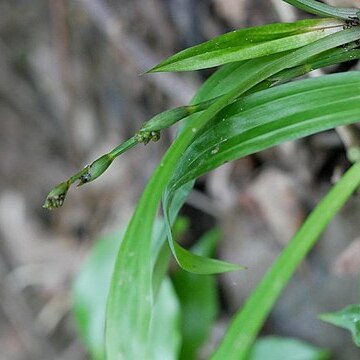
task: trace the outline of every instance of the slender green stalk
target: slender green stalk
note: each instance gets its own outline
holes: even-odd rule
[[[328,17],[328,16],[348,20],[353,20],[358,19],[357,13],[359,12],[359,9],[351,8],[344,8],[336,7],[321,3],[319,1],[309,0],[282,0],[300,9],[305,11],[319,16]]]
[[[131,138],[127,140],[113,149],[109,154],[113,159],[114,159],[122,154],[128,150],[132,148],[138,144],[138,142],[135,137],[131,137]]]
[[[192,104],[187,106],[183,106],[165,111],[157,115],[148,121],[144,123],[140,131],[138,132],[149,131],[159,131],[169,127],[192,114],[205,110],[219,98],[215,98],[196,104]]]
[[[162,112],[143,124],[142,128],[132,137],[121,144],[108,153],[103,155],[65,181],[61,183],[51,190],[44,204],[43,208],[52,209],[62,206],[69,188],[74,182],[79,181],[79,186],[90,182],[94,180],[104,173],[111,164],[113,160],[139,143],[147,144],[150,140],[157,141],[160,137],[160,131],[195,113],[200,112],[205,110],[218,101],[221,95],[212,99],[195,104],[180,107]],[[328,56],[311,59],[308,59],[305,63],[288,68],[266,79],[243,93],[248,93],[261,90],[274,85],[288,81],[294,78],[305,74],[315,69],[350,60],[360,58],[360,50],[356,49],[358,43],[347,44],[346,48],[330,49]]]
[[[233,320],[221,344],[211,359],[216,360],[228,359],[230,353],[232,358],[240,360],[247,359],[248,353],[259,331],[279,296],[301,262],[316,243],[321,234],[329,223],[346,202],[352,194],[360,185],[360,163],[356,163],[350,168],[340,180],[323,199],[309,216],[306,221],[269,270],[243,307]]]
[[[43,208],[51,210],[55,208],[61,207],[65,199],[67,193],[71,185],[78,181],[79,181],[78,186],[85,184],[94,180],[103,174],[111,164],[115,158],[136,145],[140,140],[134,136],[113,149],[112,151],[103,155],[88,165],[65,181],[59,184],[52,189],[49,193],[44,203]]]

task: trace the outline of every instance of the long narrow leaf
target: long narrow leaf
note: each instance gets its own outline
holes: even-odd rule
[[[252,61],[245,61],[238,63],[233,63],[225,66],[219,70],[217,76],[212,77],[211,80],[216,91],[217,97],[198,103],[179,107],[162,112],[151,119],[142,126],[141,131],[159,131],[171,126],[193,114],[206,110],[211,105],[217,101],[219,97],[235,87],[237,81],[241,81],[243,73],[251,70]],[[262,90],[279,83],[284,83],[297,77],[302,76],[314,70],[325,67],[349,61],[355,60],[360,58],[360,51],[355,43],[350,46],[332,49],[325,53],[308,60],[304,63],[289,69],[284,70],[262,82],[247,92],[250,93]],[[284,56],[284,54],[277,54],[265,57],[267,62]]]
[[[348,72],[299,81],[262,91],[241,99],[226,108],[215,117],[202,133],[190,146],[179,163],[170,186],[178,187],[229,161],[248,155],[286,141],[302,137],[342,125],[358,121],[360,117],[360,108],[358,104],[360,97],[360,72]],[[349,88],[353,89],[350,93]]]
[[[237,61],[255,58],[301,47],[342,29],[344,22],[336,19],[312,19],[310,20],[303,20],[293,23],[279,23],[238,30],[225,34],[201,44],[184,50],[172,56],[150,70],[150,72],[175,71],[185,71],[201,69],[217,66]]]
[[[245,74],[242,83],[238,85],[192,121],[191,126],[186,127],[165,155],[149,181],[127,229],[117,257],[111,283],[107,307],[106,336],[106,343],[107,359],[113,360],[121,358],[132,359],[146,359],[152,308],[152,281],[151,236],[154,222],[161,197],[184,152],[193,140],[197,131],[201,129],[211,118],[232,102],[240,95],[260,82],[286,68],[296,66],[308,58],[322,52],[360,38],[360,29],[352,28],[326,37],[299,50],[278,60],[264,64],[259,63],[259,59],[255,60],[259,67],[258,71]],[[198,258],[193,258],[189,254],[191,265],[198,266]],[[229,264],[218,264],[223,266],[218,266],[220,271],[227,268]],[[169,225],[171,218],[169,212],[171,205],[166,209]]]
[[[354,41],[360,34],[359,29],[350,29],[331,35],[312,44],[306,46],[282,57],[266,63],[258,64],[262,58],[253,60],[253,64],[259,65],[256,72],[250,72],[243,75],[243,81],[229,92],[218,100],[191,123],[193,127],[184,131],[183,135],[187,134],[188,138],[199,137],[205,130],[204,125],[212,119],[224,108],[242,94],[269,77],[284,69],[293,67],[318,54],[338,46],[344,42],[345,38],[350,39],[348,42]],[[169,210],[176,192],[181,188],[179,184],[175,185],[173,180],[166,190],[163,197],[163,206],[165,219],[168,226],[168,240],[174,256],[180,266],[191,272],[202,274],[227,271],[231,269],[224,264],[223,268],[215,261],[199,257],[184,249],[173,240],[169,218]],[[184,163],[188,164],[192,162],[192,154],[186,151],[182,158],[183,161],[176,160],[176,175],[186,167]],[[216,160],[221,153],[220,148],[216,146],[209,151],[205,156],[210,156]],[[227,137],[223,137],[218,132],[215,137],[222,142],[226,142]],[[189,176],[197,169],[189,169]],[[182,181],[181,184],[186,184],[186,181]],[[256,149],[256,144],[253,145],[254,149]],[[178,145],[176,142],[172,146]],[[218,166],[223,163],[219,162]],[[286,134],[282,134],[286,138]]]
[[[106,329],[106,346],[107,360],[118,359],[119,354],[128,359],[146,358],[148,353],[147,343],[148,345],[151,317],[153,307],[151,301],[154,286],[156,292],[160,285],[157,274],[155,274],[154,283],[151,277],[154,260],[150,254],[160,252],[160,245],[155,249],[154,242],[149,243],[153,227],[152,217],[156,212],[161,197],[161,193],[167,182],[163,172],[163,161],[147,186],[125,235],[123,244],[118,253],[111,283],[108,299]],[[229,80],[228,73],[221,68],[209,78],[198,91],[193,101],[197,103],[220,95],[234,87]],[[172,223],[192,187],[191,183],[176,194],[170,213],[170,223]],[[246,73],[252,69],[253,73],[257,70],[250,64],[244,69]],[[189,123],[199,115],[195,114],[190,116]],[[170,169],[166,178],[170,179],[173,170]],[[168,165],[173,165],[177,163],[169,161]],[[142,262],[142,258],[146,258],[146,262]],[[162,233],[155,236],[163,237]],[[164,181],[159,183],[158,178]],[[145,222],[143,219],[150,220]]]
[[[301,262],[316,243],[321,234],[335,215],[342,207],[353,193],[360,185],[360,163],[355,163],[345,174],[340,180],[323,199],[307,219],[304,224],[271,267],[260,283],[232,322],[222,342],[212,358],[212,360],[220,360],[230,358],[235,358],[239,360],[247,359],[250,348],[269,313],[284,288]]]

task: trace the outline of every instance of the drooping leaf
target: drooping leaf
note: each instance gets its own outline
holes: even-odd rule
[[[190,360],[198,358],[197,354],[201,345],[202,345],[208,336],[218,311],[218,299],[216,281],[214,277],[210,275],[201,275],[192,274],[179,268],[172,279],[180,302],[182,311],[181,322],[182,334],[183,342],[180,357],[183,360]],[[204,235],[192,249],[193,252],[202,256],[212,256],[214,252],[216,244],[219,239],[220,233],[218,230],[214,229]]]
[[[360,117],[360,108],[358,104],[360,97],[360,72],[347,72],[303,80],[279,86],[244,97],[227,107],[215,117],[211,121],[185,152],[177,168],[170,186],[178,187],[229,161],[248,155],[286,141],[306,136],[321,131],[358,121]]]
[[[334,34],[281,57],[265,63],[263,57],[252,61],[252,71],[243,74],[242,81],[226,94],[221,97],[212,105],[191,122],[192,128],[185,129],[181,136],[187,136],[191,139],[198,138],[208,129],[213,127],[213,119],[219,119],[224,123],[221,131],[227,127],[227,122],[217,115],[230,104],[236,100],[239,96],[271,76],[285,69],[291,68],[321,53],[336,47],[343,43],[350,43],[360,36],[359,29],[353,28]],[[234,139],[234,143],[228,142],[229,137],[224,137],[222,133],[217,133],[215,138],[223,144],[211,148],[207,153],[201,152],[206,157],[194,167],[188,168],[189,172],[185,174],[184,169],[193,163],[193,157],[197,152],[188,152],[190,148],[194,149],[195,140],[182,155],[181,160],[176,160],[176,169],[173,174],[173,178],[163,194],[163,207],[168,233],[168,240],[173,254],[179,265],[188,271],[201,274],[230,271],[232,265],[197,256],[186,250],[173,240],[169,219],[169,210],[176,192],[189,181],[195,179],[194,172],[200,173],[200,168],[206,171],[210,170],[211,164],[220,159],[216,166],[220,166],[229,154],[222,151],[222,147],[237,144],[237,139]],[[293,127],[290,131],[281,121],[274,124],[285,130],[280,132],[283,141],[296,138]],[[270,142],[275,138],[270,135],[260,140],[260,145],[265,147],[277,144]],[[253,152],[259,151],[258,142],[251,143],[244,146],[248,150],[253,146]],[[356,113],[356,98],[350,105],[350,112]],[[251,138],[258,129],[254,129],[242,135]],[[207,169],[204,165],[207,156],[212,159],[207,163]],[[238,152],[232,159],[245,155]],[[210,141],[205,140],[203,144],[206,148]],[[310,134],[304,130],[302,137]],[[185,175],[180,182],[181,172]],[[273,122],[263,126],[273,126]],[[172,146],[179,145],[176,141]],[[355,122],[353,118],[348,122]],[[320,126],[317,131],[321,131]],[[235,151],[230,153],[234,155]]]
[[[214,360],[221,360],[231,357],[240,360],[247,359],[252,345],[256,337],[268,315],[282,291],[300,264],[308,253],[313,247],[324,230],[329,223],[346,202],[352,194],[360,185],[360,163],[356,163],[348,170],[338,182],[322,200],[312,212],[300,229],[275,261],[239,312],[234,316],[222,342],[211,359]]]
[[[249,62],[249,71],[245,71],[237,86],[219,99],[200,115],[196,120],[192,122],[193,128],[197,131],[195,137],[201,137],[202,132],[206,131],[206,127],[196,124],[201,122],[208,123],[210,119],[214,119],[219,112],[237,98],[239,93],[243,93],[260,83],[267,78],[285,69],[290,68],[320,53],[336,47],[346,38],[353,32],[354,37],[359,37],[359,31],[356,29],[349,29],[320,40],[294,52],[264,63],[262,58]],[[192,163],[193,156],[196,152],[190,154],[188,150],[182,157],[183,161],[177,164],[173,179],[168,186],[164,194],[163,200],[163,204],[165,219],[167,226],[169,244],[175,258],[181,267],[188,271],[200,274],[219,272],[231,271],[231,267],[224,263],[217,263],[216,261],[199,257],[184,249],[173,240],[169,219],[169,210],[174,197],[177,191],[189,181],[194,180],[196,176],[189,179],[192,175],[191,171],[198,171],[198,168],[194,168],[184,175],[189,180],[179,181],[179,172],[183,171],[186,166]],[[211,157],[212,160],[219,159],[219,155],[223,154],[218,146],[214,146],[206,155]],[[221,142],[228,144],[227,137],[222,137],[219,132],[215,137]],[[225,129],[227,125],[221,116],[220,118]],[[285,131],[283,141],[288,136]],[[294,137],[296,132],[290,131]],[[223,162],[219,162],[216,166],[220,166]],[[204,144],[208,145],[209,141],[206,140]],[[255,134],[249,133],[250,137]]]
[[[238,62],[227,65],[218,71],[217,76],[210,78],[216,90],[217,97],[198,103],[167,110],[157,115],[145,123],[142,127],[140,131],[156,131],[165,129],[186,118],[191,115],[205,110],[216,101],[222,95],[234,87],[235,82],[241,80],[241,76],[244,72],[248,71],[251,61]],[[348,61],[352,61],[360,58],[360,51],[357,44],[354,43],[349,46],[332,49],[325,53],[308,60],[303,64],[284,70],[262,82],[252,89],[249,90],[250,93],[265,89],[276,84],[284,83],[288,81],[317,69],[341,63]],[[283,54],[277,54],[266,57],[266,61],[270,61],[285,55]],[[215,81],[218,81],[218,87]]]
[[[147,297],[152,296],[153,287],[157,288],[161,283],[156,280],[159,276],[155,275],[154,283],[151,278],[151,264],[157,256],[151,259],[154,249],[151,249],[150,240],[153,224],[153,216],[155,216],[162,192],[167,183],[163,170],[165,161],[163,160],[147,186],[130,224],[124,241],[127,246],[122,248],[118,253],[118,258],[112,278],[113,287],[109,294],[107,312],[107,327],[106,331],[107,355],[108,360],[116,359],[120,348],[127,357],[136,359],[146,356],[146,346],[142,345],[148,342],[151,310],[150,303],[145,303],[143,294],[146,290]],[[194,102],[201,102],[221,94],[228,89],[233,88],[222,68],[204,83],[195,96]],[[170,222],[172,223],[191,189],[193,184],[189,184],[176,193],[170,212]],[[142,323],[132,321],[132,313],[137,313],[138,308],[148,307],[147,312],[139,312],[138,316],[142,318]],[[135,339],[143,344],[136,349],[131,347],[129,339]],[[130,283],[120,283],[120,279],[129,275],[134,281]],[[127,260],[133,258],[134,254],[141,260],[131,265]],[[188,119],[190,124],[199,114],[195,114]],[[176,163],[169,160],[167,165],[175,167]],[[119,338],[120,331],[130,336]],[[167,177],[169,179],[173,170],[169,169]],[[140,262],[143,257],[147,257],[146,263]],[[157,246],[158,255],[161,251],[161,246]],[[140,247],[144,251],[141,253],[137,252]],[[219,86],[214,88],[214,83]],[[143,219],[149,220],[144,223]],[[142,291],[137,291],[138,287]],[[127,296],[123,297],[124,292]]]
[[[360,305],[350,305],[343,309],[337,312],[331,313],[327,313],[320,315],[320,319],[324,321],[340,327],[348,330],[351,332],[353,340],[356,345],[360,347]]]
[[[115,158],[132,148],[139,143],[157,139],[159,136],[159,131],[168,127],[187,117],[192,114],[205,110],[218,99],[217,98],[233,88],[237,81],[241,80],[241,75],[251,69],[252,61],[244,61],[230,64],[224,67],[208,80],[213,84],[214,93],[218,96],[213,98],[207,97],[209,99],[202,102],[193,101],[191,105],[174,108],[163,112],[155,116],[143,124],[142,128],[134,136],[122,143],[106,154],[97,159],[91,164],[87,166],[51,190],[47,197],[43,207],[49,209],[60,207],[63,203],[70,186],[78,180],[80,185],[91,182],[103,173]],[[332,49],[323,54],[313,57],[302,64],[282,71],[266,80],[249,90],[249,92],[255,92],[280,83],[284,83],[297,77],[316,69],[360,58],[360,50],[358,50],[358,44],[355,42],[343,47]],[[266,61],[271,61],[284,55],[284,53],[280,53],[266,56]],[[205,84],[201,89],[206,89],[211,93],[211,88]]]
[[[150,241],[154,222],[161,197],[178,164],[179,160],[187,148],[192,142],[197,132],[214,116],[242,94],[269,77],[287,68],[294,67],[312,56],[330,49],[360,39],[360,30],[354,27],[325,37],[277,60],[265,64],[263,59],[255,59],[254,71],[245,73],[242,82],[237,84],[230,92],[222,97],[201,114],[189,118],[183,130],[167,152],[153,174],[146,187],[128,227],[118,254],[111,283],[107,307],[106,339],[107,359],[116,360],[121,356],[130,359],[146,358],[152,307],[152,258]],[[202,266],[203,258],[199,265],[198,258],[190,254],[186,255],[191,266]],[[170,212],[172,206],[170,203],[166,210],[166,216],[169,225],[173,216]],[[131,334],[131,337],[127,336],[120,337],[119,334]],[[171,233],[168,228],[168,233],[171,238]],[[177,197],[172,195],[172,199]],[[182,202],[186,199],[182,197]],[[218,271],[222,271],[220,266]],[[128,296],[123,296],[124,292]]]
[[[153,287],[154,299],[156,299],[159,290],[168,270],[169,265],[171,258],[171,253],[170,249],[168,245],[164,240],[166,236],[166,229],[163,225],[162,231],[160,235],[162,238],[161,244],[161,248],[156,251],[157,255],[155,258],[156,260],[154,264],[153,277],[152,281]],[[189,226],[189,222],[187,218],[182,217],[178,217],[175,222],[173,228],[174,237],[178,239],[186,232]]]
[[[153,68],[150,72],[171,71],[185,71],[202,69],[221,65],[233,62],[260,57],[293,49],[299,48],[343,29],[344,22],[336,19],[310,19],[291,23],[278,23],[237,30],[217,37],[206,42],[184,50],[172,56]]]
[[[250,353],[249,360],[277,360],[281,359],[292,360],[330,360],[330,355],[328,351],[321,349],[297,339],[272,336],[267,337],[263,337],[256,341]]]
[[[283,0],[286,2],[300,9],[305,11],[319,16],[328,17],[333,17],[346,20],[356,20],[359,9],[351,8],[346,8],[336,7],[321,3],[321,2],[313,0]]]

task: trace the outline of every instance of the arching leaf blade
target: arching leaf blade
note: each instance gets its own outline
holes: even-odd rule
[[[314,55],[360,38],[360,31],[356,28],[352,28],[328,36],[293,52],[291,56],[287,55],[280,59],[261,65],[257,72],[244,74],[243,81],[194,119],[190,126],[186,126],[167,152],[148,183],[127,229],[117,257],[111,283],[107,307],[106,335],[107,355],[109,360],[117,359],[121,356],[131,359],[146,358],[147,351],[146,346],[149,336],[149,326],[151,322],[152,302],[152,261],[150,240],[160,200],[162,195],[175,171],[182,156],[195,137],[193,127],[200,131],[213,117],[242,94],[250,89],[260,82],[286,68],[295,66]],[[127,336],[120,336],[120,334],[131,334],[131,339]],[[123,296],[124,292],[128,296]]]
[[[245,73],[243,77],[243,81],[225,95],[221,97],[205,111],[197,117],[193,124],[194,128],[186,129],[182,135],[187,136],[191,139],[197,138],[206,131],[206,126],[199,126],[199,124],[207,125],[220,113],[222,109],[234,102],[239,95],[244,93],[271,76],[284,69],[293,67],[318,54],[329,50],[345,43],[349,43],[355,40],[359,37],[359,30],[355,28],[343,31],[329,36],[286,55],[280,58],[275,59],[264,64],[262,58],[252,60],[255,64],[261,62],[256,72]],[[174,185],[171,181],[165,193],[163,205],[166,223],[168,227],[168,240],[174,255],[180,266],[186,266],[190,271],[190,267],[181,263],[182,258],[177,255],[179,245],[174,246],[174,240],[172,236],[168,213],[172,203],[173,193],[176,193],[186,182]],[[200,263],[196,264],[200,259],[193,257],[191,261],[194,268],[201,268],[204,264],[203,258]],[[186,156],[182,154],[185,163],[191,163],[191,155],[185,150]],[[182,169],[181,161],[177,161],[174,174]],[[196,129],[196,135],[190,133],[192,129]],[[218,153],[217,149],[212,155]],[[190,256],[185,261],[189,261]],[[189,174],[192,174],[190,169]],[[186,157],[188,154],[190,158]]]
[[[360,90],[360,72],[351,72],[303,80],[262,91],[239,100],[225,109],[216,116],[202,133],[190,146],[179,163],[171,184],[173,188],[179,187],[183,184],[200,176],[224,163],[265,149],[283,142],[306,136],[338,126],[356,122],[360,119],[360,109],[358,105]],[[353,90],[349,95],[349,86]]]
[[[303,20],[293,23],[278,23],[238,30],[225,34],[201,44],[184,50],[172,56],[153,68],[148,72],[181,71],[185,71],[202,69],[254,58],[299,48],[343,29],[344,21],[333,19],[310,19],[308,20]]]

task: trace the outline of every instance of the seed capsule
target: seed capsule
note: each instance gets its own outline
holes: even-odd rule
[[[43,208],[45,208],[51,210],[51,209],[61,207],[63,203],[69,188],[69,184],[68,181],[66,181],[61,183],[51,190],[47,197],[43,206]]]
[[[111,164],[113,160],[113,158],[110,154],[105,154],[96,160],[91,164],[87,166],[87,171],[80,177],[80,181],[78,185],[79,186],[84,185],[82,184],[88,183],[94,180],[104,173],[106,170]]]

